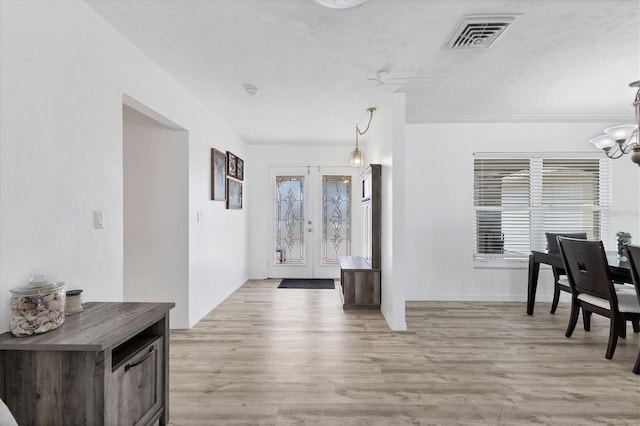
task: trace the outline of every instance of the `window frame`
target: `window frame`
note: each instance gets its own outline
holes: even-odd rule
[[[599,233],[599,239],[606,240],[609,235],[609,221],[611,216],[612,194],[612,168],[611,161],[599,153],[564,152],[546,153],[524,152],[474,152],[473,157],[473,235],[473,260],[479,264],[484,264],[488,262],[494,265],[503,264],[507,265],[525,261],[532,250],[539,251],[545,251],[546,245],[545,232],[558,232],[553,229],[548,229],[545,225],[545,213],[567,212],[567,214],[579,214],[579,212],[600,212],[593,215],[595,221],[593,231]],[[597,161],[598,172],[597,187],[592,189],[597,193],[597,199],[594,205],[550,204],[543,204],[543,164],[544,160],[578,161],[582,160],[589,162]],[[487,205],[479,205],[478,200],[477,182],[478,174],[476,170],[477,164],[476,160],[514,160],[514,163],[524,160],[528,161],[529,167],[523,176],[527,176],[529,201],[528,205],[503,206]],[[528,253],[508,253],[504,250],[505,238],[502,236],[502,252],[497,249],[495,253],[479,252],[479,228],[478,213],[483,211],[488,212],[500,212],[505,211],[512,212],[523,211],[529,214],[527,225],[522,229],[528,228]],[[499,223],[500,231],[505,228],[502,218]],[[504,196],[501,189],[500,197]]]

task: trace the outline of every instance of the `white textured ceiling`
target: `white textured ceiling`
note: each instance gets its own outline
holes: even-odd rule
[[[352,143],[355,123],[366,124],[366,108],[379,105],[388,93],[395,91],[407,92],[407,122],[601,121],[633,122],[633,91],[627,84],[640,78],[640,0],[372,0],[352,9],[338,10],[325,8],[311,0],[86,0],[89,5],[116,29],[199,98],[250,143]],[[519,16],[490,49],[448,50],[448,39],[462,16],[472,14],[513,14]],[[408,78],[409,85],[378,86],[372,79],[379,70],[388,71],[392,78]],[[258,96],[246,96],[244,85],[259,87]]]

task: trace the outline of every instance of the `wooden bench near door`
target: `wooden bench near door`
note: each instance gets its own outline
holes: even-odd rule
[[[372,164],[361,174],[361,204],[362,242],[363,256],[344,256],[340,258],[341,274],[341,292],[343,303],[343,309],[380,309],[381,301],[381,164]]]

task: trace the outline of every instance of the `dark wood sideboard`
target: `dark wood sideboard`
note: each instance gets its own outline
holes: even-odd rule
[[[66,316],[64,323],[58,329],[39,335],[17,338],[8,333],[0,334],[0,395],[20,425],[135,425],[167,424],[169,417],[169,312],[175,303],[126,303],[86,303],[81,313]]]
[[[381,295],[381,164],[372,164],[361,174],[361,211],[363,256],[348,256],[340,258],[341,274],[340,273],[343,309],[380,309]]]

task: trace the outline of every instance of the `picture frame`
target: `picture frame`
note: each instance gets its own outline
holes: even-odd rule
[[[236,178],[240,180],[244,180],[244,162],[241,158],[237,157],[236,158]]]
[[[218,201],[226,201],[227,183],[226,175],[227,165],[227,155],[223,152],[213,148],[211,150],[211,200]]]
[[[237,177],[236,166],[236,159],[237,157],[232,153],[228,151],[226,152],[227,158],[227,176],[229,176],[235,178]]]
[[[242,182],[235,180],[236,179],[227,178],[227,190],[226,205],[227,209],[242,209],[243,205],[243,193],[242,195],[243,186]]]

